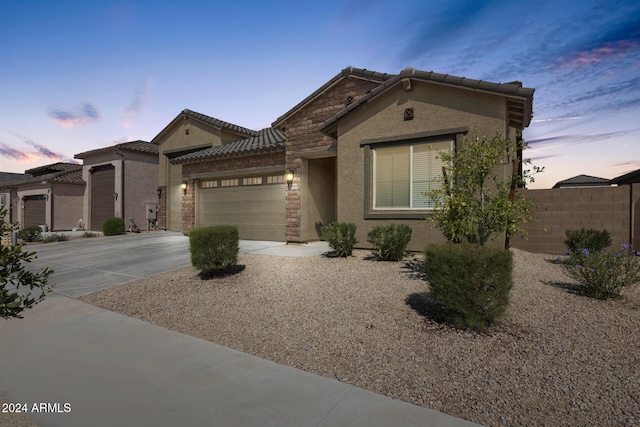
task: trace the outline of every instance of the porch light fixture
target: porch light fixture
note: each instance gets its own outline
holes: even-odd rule
[[[161,198],[162,192],[162,190],[159,186],[156,191],[158,198],[159,199]]]
[[[187,193],[187,181],[183,181],[181,185],[181,189],[183,190],[183,194],[186,195]]]
[[[292,184],[294,180],[294,171],[292,170],[287,170],[286,174],[285,175],[285,179],[288,189],[291,189]]]

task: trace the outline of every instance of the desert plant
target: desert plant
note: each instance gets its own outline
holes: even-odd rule
[[[322,238],[327,241],[329,245],[335,252],[338,257],[347,257],[352,255],[353,249],[357,241],[355,237],[356,225],[352,223],[340,222],[333,222],[328,225],[323,226],[321,230]]]
[[[498,173],[500,165],[506,166],[508,157],[513,158],[512,168],[517,171],[519,153],[527,146],[521,141],[514,142],[498,133],[492,138],[474,136],[470,141],[465,139],[457,149],[452,152],[439,152],[440,159],[450,166],[445,167],[446,175],[442,177],[440,187],[426,193],[434,205],[434,212],[431,218],[442,231],[445,237],[454,243],[467,242],[482,245],[494,239],[504,232],[508,241],[509,237],[526,234],[519,224],[533,220],[529,209],[534,203],[522,194],[516,194],[515,189],[518,184],[533,181],[533,175],[543,170],[534,166],[530,169],[525,169],[521,176],[515,174],[510,181],[504,182]],[[531,163],[525,159],[524,164]]]
[[[125,233],[125,223],[123,218],[114,217],[105,219],[102,225],[102,231],[105,236],[120,235]]]
[[[68,239],[67,235],[61,234],[57,234],[55,233],[43,238],[42,237],[42,242],[45,243],[51,243],[56,242],[67,241]]]
[[[237,257],[239,249],[239,240],[237,227],[233,226],[210,226],[191,229],[189,233],[190,248],[192,265],[204,273],[206,273],[216,270],[222,270],[229,269],[237,264]]]
[[[47,286],[47,281],[53,270],[46,268],[36,272],[26,270],[23,264],[36,258],[35,253],[22,251],[22,246],[8,246],[0,245],[0,317],[5,319],[14,318],[22,318],[21,312],[31,307],[44,299],[46,292],[51,290],[52,286]],[[0,219],[0,235],[12,231],[17,227]],[[0,218],[4,218],[7,209],[3,206],[0,210]],[[35,288],[41,291],[39,296],[33,296],[31,291]],[[26,293],[22,292],[22,296],[18,291],[20,287],[29,288]],[[14,287],[16,291],[8,290],[7,286]]]
[[[491,325],[506,312],[509,301],[509,295],[513,284],[512,273],[513,267],[512,252],[501,249],[467,244],[430,244],[424,249],[425,275],[432,298],[441,308],[444,319],[455,326],[480,331]]]
[[[598,299],[606,299],[619,298],[621,290],[626,287],[631,287],[640,283],[640,252],[636,252],[632,247],[623,243],[617,250],[613,251],[602,250],[594,252],[586,248],[578,252],[568,252],[565,257],[558,257],[565,274],[578,282],[580,292],[586,296]]]
[[[578,230],[566,230],[565,234],[567,238],[564,242],[567,246],[570,252],[577,254],[581,253],[585,249],[592,253],[601,251],[612,245],[610,233],[606,230],[586,229],[584,227]]]
[[[23,240],[25,242],[37,242],[41,240],[42,236],[42,229],[38,226],[31,226],[20,229],[18,232],[18,238]]]
[[[394,261],[398,261],[405,257],[408,253],[406,249],[411,238],[412,229],[405,224],[392,224],[387,226],[375,226],[368,234],[367,241],[373,245],[375,254],[383,260]]]

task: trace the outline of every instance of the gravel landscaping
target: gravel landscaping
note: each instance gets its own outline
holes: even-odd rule
[[[550,255],[534,254],[514,249],[515,283],[507,318],[484,334],[458,330],[431,320],[426,284],[415,267],[419,261],[381,262],[373,260],[369,251],[356,250],[353,257],[343,259],[320,256],[300,258],[242,254],[239,258],[241,273],[202,281],[191,266],[79,298],[85,302],[299,369],[334,378],[375,392],[489,426],[631,426],[640,425],[640,287],[626,293],[620,301],[597,301],[576,294],[574,286]]]

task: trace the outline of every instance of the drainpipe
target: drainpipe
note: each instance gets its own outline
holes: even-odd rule
[[[119,197],[120,211],[120,216],[126,222],[124,209],[125,205],[124,201],[125,195],[125,185],[124,181],[125,175],[125,165],[124,156],[117,147],[114,152],[120,157],[121,169],[121,176],[119,194],[118,199]]]

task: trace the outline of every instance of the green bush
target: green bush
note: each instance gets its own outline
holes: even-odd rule
[[[356,228],[356,224],[350,223],[333,222],[321,228],[322,238],[328,242],[330,247],[335,251],[337,256],[342,257],[347,257],[352,255],[354,245],[358,242],[355,237]]]
[[[211,272],[215,270],[226,270],[236,265],[239,248],[238,228],[234,226],[211,226],[192,229],[189,234],[191,258],[192,265],[204,273]]]
[[[374,253],[383,260],[392,261],[399,261],[405,257],[408,253],[406,249],[411,238],[412,230],[410,227],[404,224],[393,224],[386,226],[375,226],[368,234],[367,241],[374,246]]]
[[[42,238],[42,242],[44,243],[48,243],[65,241],[69,240],[67,236],[63,234],[52,234],[44,238]]]
[[[490,247],[483,247],[476,245],[447,243],[449,244],[430,244],[424,250],[426,280],[428,281],[432,298],[440,307],[445,320],[457,327],[482,331],[505,313],[509,302],[509,294],[513,284],[512,274],[513,266],[511,251]]]
[[[19,230],[18,234],[18,238],[22,239],[25,242],[39,242],[42,238],[42,229],[38,226],[29,226]]]
[[[123,218],[112,217],[105,219],[102,225],[102,231],[105,236],[121,235],[125,233],[125,223]]]
[[[610,299],[620,297],[620,292],[623,288],[637,285],[640,281],[640,254],[627,244],[622,244],[617,251],[605,251],[591,252],[587,248],[578,253],[570,252],[565,259],[558,257],[565,274],[577,281],[580,287],[580,292],[586,296],[598,299]]]
[[[606,230],[587,229],[583,228],[579,230],[566,230],[565,234],[567,238],[564,242],[568,246],[570,253],[579,254],[582,250],[586,249],[590,252],[598,252],[605,249],[611,245],[611,238],[610,233]]]

